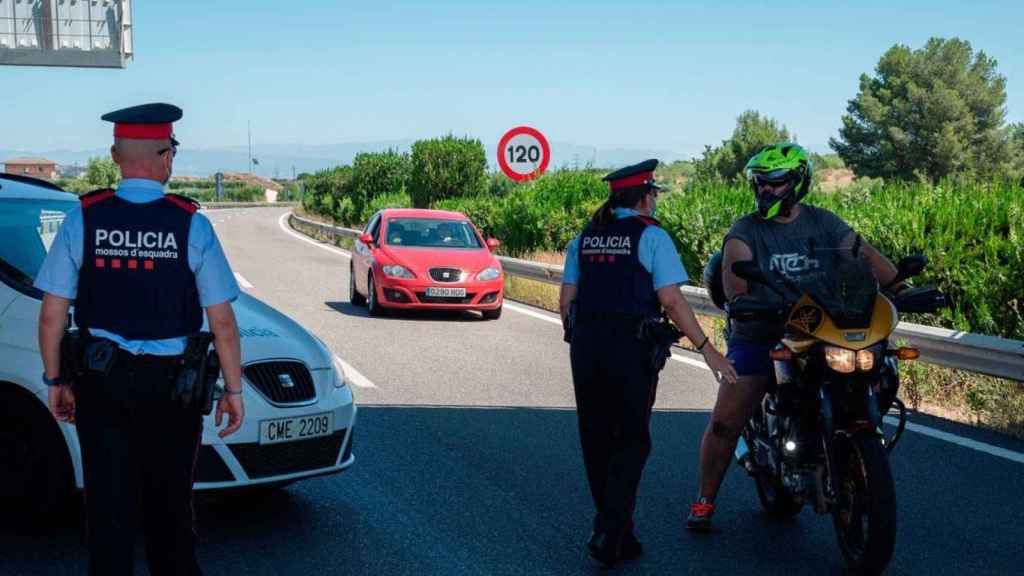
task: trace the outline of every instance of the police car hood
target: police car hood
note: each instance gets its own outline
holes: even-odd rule
[[[296,359],[302,361],[312,370],[331,367],[331,354],[321,342],[295,321],[263,302],[243,292],[232,305],[236,317],[241,339],[241,364],[270,359]]]

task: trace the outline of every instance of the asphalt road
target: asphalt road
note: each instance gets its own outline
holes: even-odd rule
[[[203,496],[197,500],[201,560],[208,574],[596,574],[582,550],[593,516],[578,446],[566,344],[552,315],[538,310],[529,315],[508,307],[500,320],[487,322],[472,314],[406,314],[376,319],[348,302],[348,258],[292,237],[278,226],[283,209],[246,209],[209,212],[235,271],[251,286],[245,290],[297,319],[363,376],[351,383],[360,409],[355,442],[356,464],[343,475],[310,480],[268,493]],[[843,574],[843,564],[829,519],[806,510],[793,521],[775,522],[762,515],[751,480],[733,467],[720,496],[715,533],[705,537],[683,531],[683,519],[696,488],[697,449],[717,387],[707,371],[672,360],[662,373],[653,422],[654,448],[641,484],[636,521],[646,555],[615,570],[624,574]],[[909,431],[892,457],[899,507],[898,546],[889,574],[1020,574],[1024,512],[1020,496],[1024,464]],[[85,554],[77,521],[43,534],[24,533],[15,527],[0,528],[0,574],[84,574]],[[921,416],[915,422],[1022,453],[1023,443]]]

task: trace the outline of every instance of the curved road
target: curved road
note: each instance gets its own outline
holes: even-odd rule
[[[197,502],[202,561],[208,574],[596,574],[583,551],[592,513],[578,446],[567,351],[555,316],[510,302],[501,320],[486,323],[473,314],[408,314],[376,319],[348,302],[348,259],[339,251],[296,238],[281,227],[282,209],[235,209],[208,213],[246,291],[287,313],[319,336],[353,369],[347,374],[361,411],[355,437],[356,465],[343,475],[306,481],[272,493],[201,496]],[[762,515],[751,481],[733,467],[725,483],[712,536],[685,533],[682,522],[696,487],[697,448],[717,388],[711,376],[682,355],[662,372],[653,422],[654,448],[640,488],[636,524],[646,555],[616,570],[625,574],[843,574],[843,564],[828,517],[805,511],[791,522],[774,522]],[[889,574],[1019,574],[1024,505],[1018,497],[1024,463],[926,435],[908,431],[893,457],[900,519],[896,554]],[[24,534],[7,526],[0,531],[0,574],[84,574],[80,529],[74,524],[47,536]],[[1024,443],[915,414],[914,422],[1018,454],[1024,453]]]

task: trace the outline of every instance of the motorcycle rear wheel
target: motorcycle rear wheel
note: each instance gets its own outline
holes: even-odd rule
[[[894,552],[897,522],[896,500],[892,475],[885,449],[877,436],[863,434],[836,443],[836,463],[839,475],[839,485],[836,491],[836,501],[832,513],[837,539],[842,553],[853,573],[867,575],[880,574],[889,563]]]

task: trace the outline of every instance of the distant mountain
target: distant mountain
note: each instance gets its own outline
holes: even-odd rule
[[[292,173],[312,172],[341,165],[350,164],[359,152],[376,152],[393,149],[408,153],[414,140],[383,141],[314,145],[261,144],[254,153],[259,163],[254,170],[256,174],[267,177],[291,178]],[[626,149],[600,149],[595,147],[561,142],[551,142],[552,158],[549,168],[584,167],[614,168],[652,158],[667,162],[684,159],[684,154],[662,150]],[[248,152],[245,146],[201,149],[182,148],[175,160],[175,174],[187,176],[206,176],[219,172],[248,172]],[[43,157],[54,161],[61,165],[84,165],[90,157],[108,157],[109,148],[77,151],[63,150],[44,151],[0,149],[0,164],[6,159],[22,156]],[[484,142],[491,169],[497,169],[495,154],[497,142]]]

